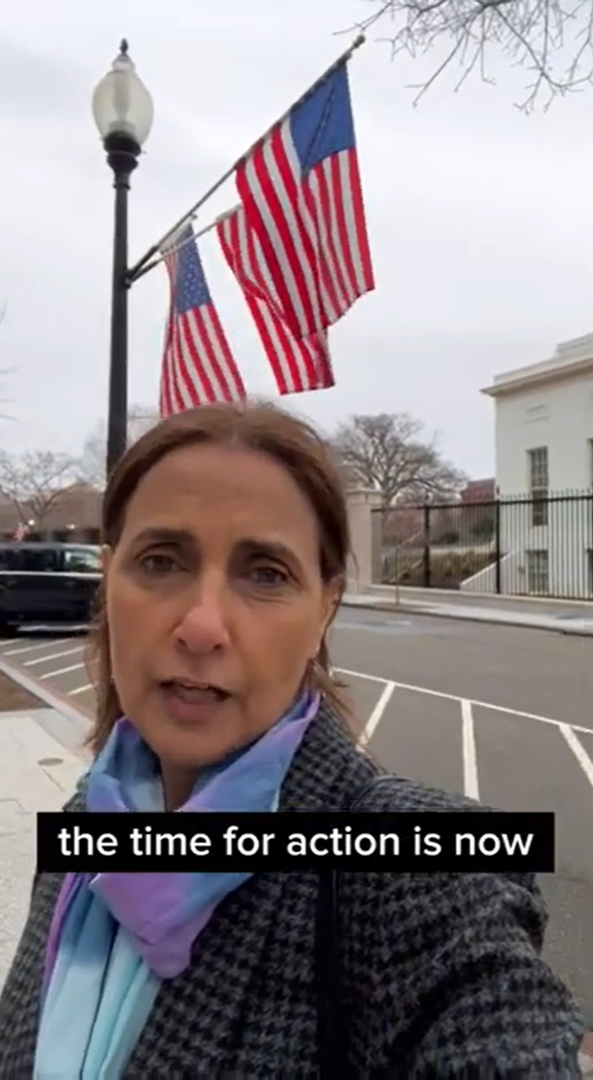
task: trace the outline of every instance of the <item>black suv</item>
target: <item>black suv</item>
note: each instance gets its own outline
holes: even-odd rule
[[[96,546],[45,542],[9,542],[0,544],[0,632],[5,634],[26,624],[87,624],[92,616],[96,591],[102,579],[100,559],[100,548]]]

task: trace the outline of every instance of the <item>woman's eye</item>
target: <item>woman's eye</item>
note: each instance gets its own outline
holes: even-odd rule
[[[177,568],[177,564],[171,556],[160,553],[156,554],[154,553],[143,556],[140,560],[140,564],[144,570],[153,575],[162,575],[170,573]]]
[[[271,587],[288,583],[288,574],[277,567],[263,566],[255,568],[251,571],[251,575],[256,584]]]

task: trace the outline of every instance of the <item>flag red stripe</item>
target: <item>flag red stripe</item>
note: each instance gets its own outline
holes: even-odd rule
[[[218,223],[217,230],[219,241],[226,261],[241,287],[273,373],[280,394],[294,393],[330,387],[335,384],[328,353],[327,339],[325,335],[302,341],[295,338],[286,325],[276,314],[279,297],[269,279],[270,275],[255,232],[248,227],[244,210],[240,208]]]
[[[252,313],[258,312],[256,320],[268,359],[276,379],[280,394],[298,392],[309,387],[310,382],[306,351],[298,343],[296,348],[292,348],[293,338],[286,334],[281,321],[274,317],[267,302],[268,292],[255,235],[247,226],[244,212],[235,214],[236,241],[243,252],[244,260],[244,276],[246,281],[254,283],[259,298],[249,303]]]
[[[359,296],[375,288],[356,149],[352,147],[329,154],[308,172],[303,172],[292,137],[290,116],[283,124],[277,126],[236,169],[236,184],[249,223],[256,234],[278,294],[280,311],[284,322],[297,338],[304,339],[332,325],[345,314]]]
[[[348,158],[349,188],[357,234],[357,245],[362,271],[362,281],[353,280],[353,285],[359,294],[361,287],[366,291],[372,291],[375,287],[375,283],[366,220],[358,159],[355,151],[348,151]]]
[[[304,195],[319,236],[319,255],[318,262],[327,294],[326,306],[331,308],[336,320],[344,304],[345,293],[343,275],[336,271],[337,253],[334,235],[336,210],[333,191],[329,187],[325,170],[321,168],[310,177],[309,183],[304,185]]]
[[[356,298],[354,264],[348,236],[345,205],[344,201],[340,196],[341,188],[343,155],[334,155],[328,162],[329,177],[328,181],[333,203],[337,236],[333,237],[332,261],[336,268],[336,272],[339,277],[342,296],[342,308],[351,306]]]
[[[218,238],[226,261],[241,287],[273,372],[280,395],[294,391],[300,384],[298,369],[293,356],[289,354],[285,358],[289,371],[290,379],[286,380],[283,363],[273,348],[267,325],[263,315],[261,298],[262,294],[261,281],[253,262],[253,247],[249,240],[248,231],[243,227],[244,214],[239,210],[223,219],[217,225]]]
[[[299,336],[303,327],[319,328],[320,313],[314,269],[315,260],[301,226],[301,216],[299,212],[297,178],[292,171],[284,149],[282,128],[277,128],[268,143],[255,150],[252,161],[240,166],[237,172],[237,187],[247,214],[257,234],[262,250],[278,291],[281,308],[292,331]],[[307,264],[305,251],[311,261]]]
[[[180,313],[175,310],[174,297],[177,268],[175,251],[165,256],[171,291],[171,307],[165,335],[161,377],[160,406],[162,415],[168,415],[189,408],[218,401],[233,401],[245,398],[245,388],[214,303],[207,303]]]

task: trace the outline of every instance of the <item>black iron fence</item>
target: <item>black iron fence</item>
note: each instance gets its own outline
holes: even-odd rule
[[[395,584],[431,588],[459,589],[466,592],[544,596],[585,600],[593,599],[593,491],[495,499],[489,502],[428,504],[420,506],[400,505],[391,509],[373,511],[374,539],[373,579],[376,583]]]

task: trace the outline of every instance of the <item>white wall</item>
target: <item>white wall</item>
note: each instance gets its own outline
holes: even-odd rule
[[[591,487],[593,480],[591,455],[588,440],[593,439],[593,373],[555,382],[551,381],[535,388],[519,390],[495,399],[496,477],[501,495],[526,495],[529,489],[529,480],[527,450],[548,445],[549,477],[550,491],[584,490]]]
[[[529,593],[528,552],[531,548],[548,550],[550,593],[580,598],[589,596],[590,580],[588,551],[593,547],[593,505],[589,499],[549,502],[547,525],[533,527],[530,506],[504,504],[505,497],[528,496],[530,484],[528,450],[544,446],[548,447],[549,495],[591,491],[593,483],[593,459],[591,448],[593,437],[593,373],[544,383],[539,387],[521,389],[495,399],[496,463],[496,479],[503,502],[501,509],[501,544],[506,556],[506,576],[509,580],[503,587],[503,591]]]

